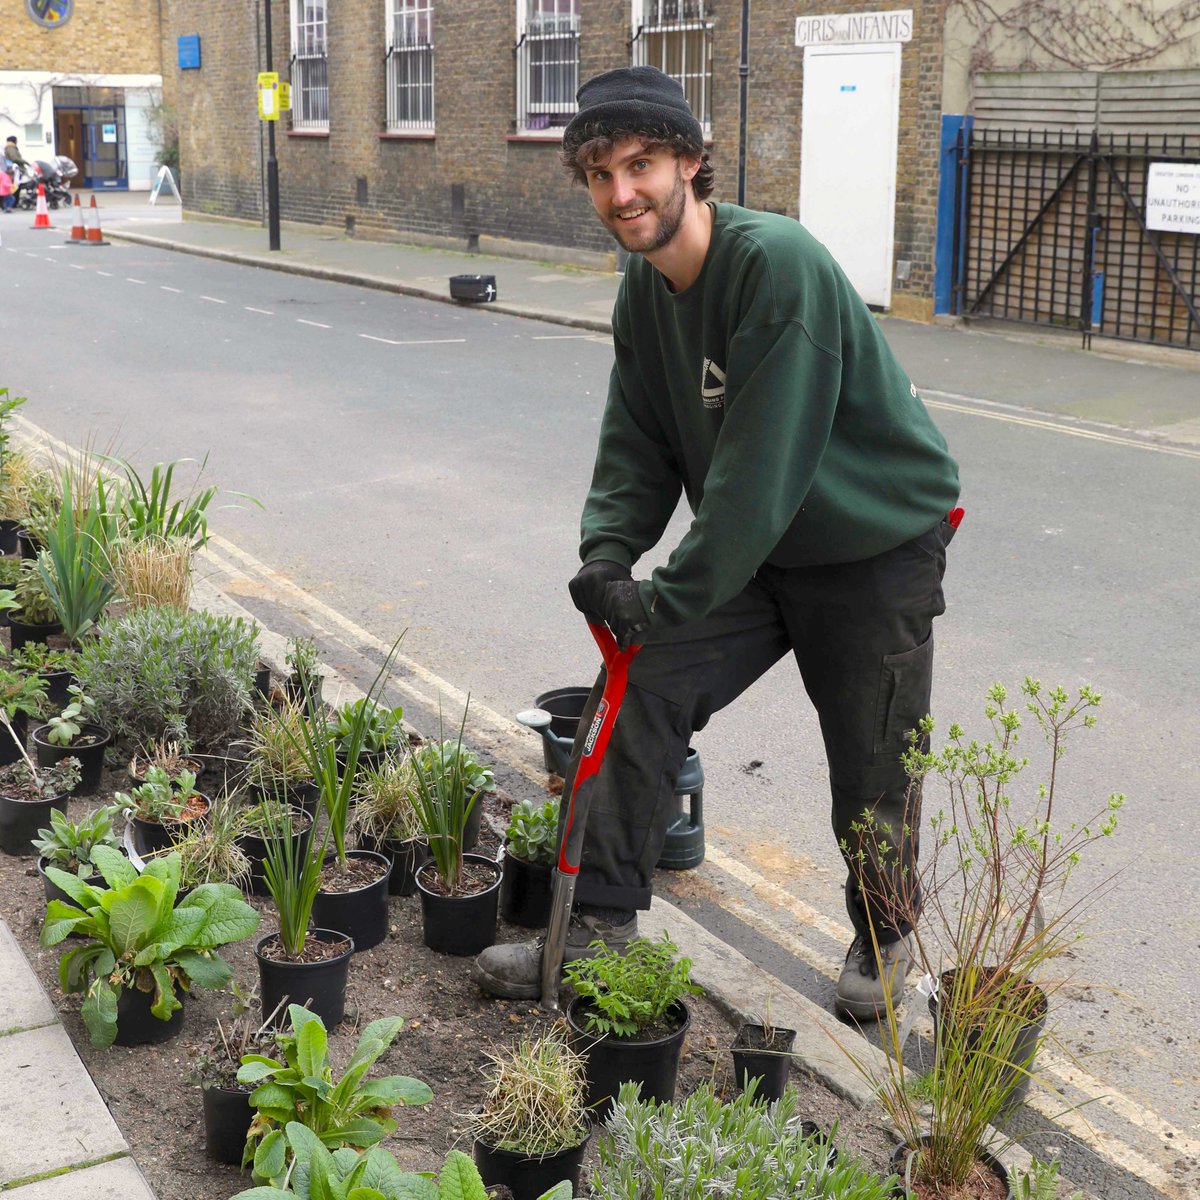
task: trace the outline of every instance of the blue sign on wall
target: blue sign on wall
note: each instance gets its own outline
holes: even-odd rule
[[[180,69],[199,69],[201,65],[200,35],[184,35],[177,38],[178,65]]]

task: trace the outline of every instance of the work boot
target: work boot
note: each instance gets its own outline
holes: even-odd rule
[[[876,957],[876,949],[870,937],[858,934],[851,945],[837,984],[834,1005],[838,1013],[861,1020],[877,1020],[886,1012],[889,993],[891,1005],[898,1005],[903,995],[906,977],[912,965],[912,951],[907,937],[878,946],[879,962]]]
[[[488,947],[476,959],[472,968],[472,978],[482,990],[496,997],[511,999],[537,999],[541,994],[541,972],[544,936],[529,941]],[[616,924],[595,915],[577,913],[572,915],[565,943],[564,964],[596,955],[597,951],[590,943],[599,940],[610,950],[623,954],[630,940],[638,937],[636,913],[628,922]]]

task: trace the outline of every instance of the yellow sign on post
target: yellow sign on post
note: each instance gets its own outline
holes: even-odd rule
[[[279,93],[280,84],[278,73],[274,72],[260,72],[257,77],[258,91],[258,107],[260,119],[267,120],[278,120],[281,109]]]
[[[281,81],[278,86],[279,108],[281,112],[287,112],[291,110],[291,90],[290,83],[286,81]]]

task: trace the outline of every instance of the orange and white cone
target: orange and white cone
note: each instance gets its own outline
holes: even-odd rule
[[[74,221],[67,244],[87,244],[87,233],[84,218],[84,210],[82,209],[80,196],[77,192],[74,197],[73,216]]]
[[[87,230],[87,244],[92,246],[109,245],[102,235],[100,224],[99,212],[94,193],[90,197],[90,205],[87,211],[89,222],[89,226]]]
[[[50,222],[45,194],[44,184],[39,182],[35,221],[31,228],[36,229],[48,229],[53,228]]]

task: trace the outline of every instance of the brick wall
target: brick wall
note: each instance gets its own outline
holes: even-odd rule
[[[327,136],[289,134],[284,120],[277,126],[283,218],[322,223],[377,237],[414,233],[464,238],[473,234],[601,252],[613,250],[582,189],[570,183],[557,164],[557,144],[514,136],[513,57],[516,5],[510,0],[441,0],[435,11],[436,137],[381,136],[386,125],[383,2],[378,0],[379,21],[364,19],[362,8],[334,1],[330,6],[329,45],[330,122]],[[250,217],[261,213],[260,133],[255,113],[253,8],[242,0],[163,0],[167,98],[179,97],[185,203],[188,207]],[[907,0],[914,10],[914,38],[903,50],[895,255],[912,264],[908,280],[894,284],[894,308],[915,315],[931,314],[942,65],[941,33],[945,0]],[[752,10],[747,150],[747,205],[798,215],[803,52],[793,44],[798,0],[757,0]],[[713,160],[717,170],[717,198],[734,200],[737,188],[740,0],[714,0]],[[581,78],[628,62],[629,0],[581,0]],[[172,47],[177,33],[201,33],[205,67],[199,72],[178,72]],[[276,69],[285,74],[290,54],[287,0],[272,0]],[[803,5],[804,13],[866,11],[906,6],[884,0],[824,0]]]
[[[7,71],[51,71],[64,73],[157,74],[161,71],[161,31],[158,5],[140,0],[93,0],[77,3],[70,19],[62,27],[50,28],[38,25],[27,15],[24,0],[6,0],[0,19],[0,45],[3,51],[0,67]]]

